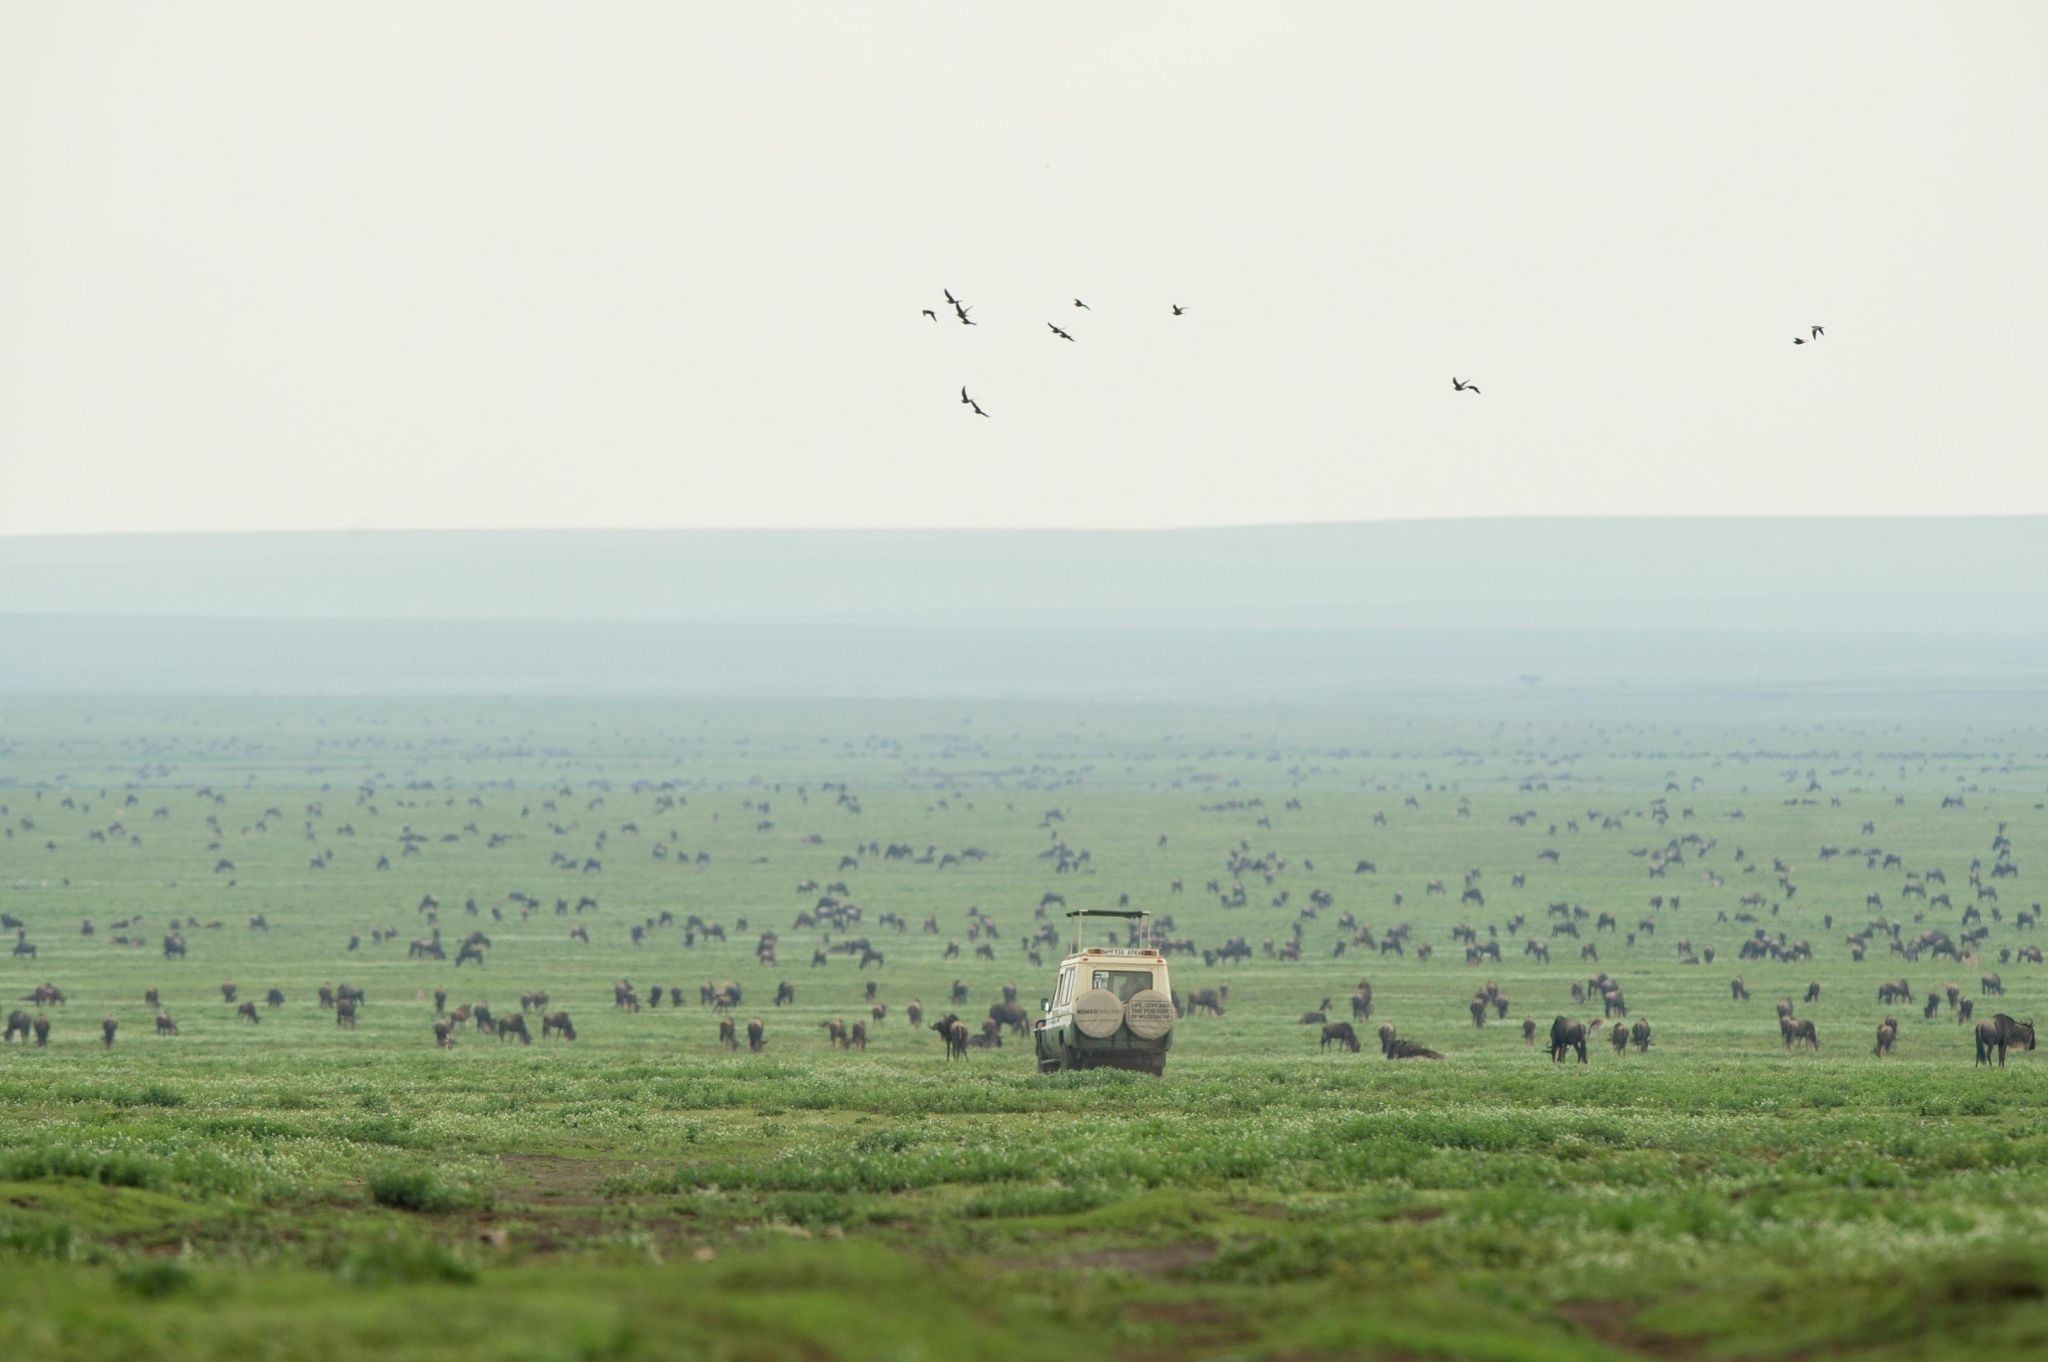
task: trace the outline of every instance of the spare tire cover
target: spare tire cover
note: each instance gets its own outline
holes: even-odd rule
[[[1127,1020],[1133,1034],[1144,1040],[1156,1040],[1166,1035],[1173,1027],[1175,1020],[1174,1008],[1170,997],[1161,991],[1149,988],[1134,994],[1126,1005]]]
[[[1093,1039],[1106,1039],[1114,1035],[1124,1022],[1124,1005],[1113,992],[1105,989],[1089,989],[1078,996],[1073,1005],[1073,1016],[1078,1029],[1085,1035]]]

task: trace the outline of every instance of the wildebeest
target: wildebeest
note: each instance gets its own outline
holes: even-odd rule
[[[1553,1020],[1550,1036],[1551,1040],[1550,1052],[1554,1063],[1562,1063],[1568,1051],[1575,1050],[1581,1063],[1588,1062],[1586,1038],[1587,1030],[1585,1024],[1568,1018],[1561,1014]]]
[[[1817,1003],[1821,997],[1821,984],[1817,981],[1811,981],[1807,988],[1803,1001],[1808,1004]]]
[[[847,1045],[847,1030],[844,1021],[840,1019],[826,1019],[817,1024],[825,1030],[829,1044],[842,1048]]]
[[[1472,1018],[1475,1028],[1484,1028],[1488,1006],[1488,1001],[1483,996],[1473,998],[1467,1006]]]
[[[244,1001],[238,1006],[236,1014],[238,1018],[243,1018],[254,1024],[260,1024],[260,1017],[256,1004],[252,1001]]]
[[[855,1020],[848,1029],[845,1041],[846,1048],[857,1049],[864,1051],[867,1039],[867,1031],[865,1022]]]
[[[1350,999],[1354,1022],[1369,1020],[1372,1014],[1373,995],[1370,982],[1362,981]]]
[[[1629,1029],[1629,1035],[1639,1052],[1646,1052],[1651,1043],[1651,1026],[1646,1018],[1638,1018]]]
[[[7,1021],[4,1040],[8,1042],[13,1041],[18,1033],[25,1042],[31,1032],[31,1017],[25,1012],[17,1009],[10,1012]]]
[[[1896,1023],[1888,1019],[1877,1028],[1874,1055],[1881,1058],[1890,1055],[1894,1050],[1897,1032]]]
[[[1387,1044],[1385,1054],[1388,1059],[1393,1060],[1415,1058],[1441,1060],[1445,1057],[1440,1053],[1399,1037],[1393,1037]]]
[[[968,1029],[965,1023],[952,1013],[931,1024],[931,1028],[941,1036],[946,1048],[946,1056],[948,1060],[965,1058],[968,1042]]]
[[[1750,995],[1742,978],[1738,976],[1731,980],[1731,998],[1735,1001],[1749,1001]]]
[[[1396,1029],[1392,1023],[1383,1023],[1378,1033],[1383,1054],[1387,1054],[1396,1036]]]
[[[118,1026],[118,1019],[112,1016],[103,1017],[102,1025],[103,1043],[104,1048],[111,1049],[115,1041],[115,1037]]]
[[[179,1034],[177,1025],[168,1012],[160,1011],[155,1020],[156,1033],[160,1036],[170,1035],[175,1036]]]
[[[51,1027],[51,1023],[45,1014],[37,1013],[32,1023],[36,1044],[39,1048],[47,1046]],[[2031,1031],[2028,1038],[2031,1044]]]
[[[1813,1022],[1809,1019],[1800,1019],[1788,1015],[1780,1018],[1781,1036],[1788,1051],[1803,1042],[1817,1053],[1818,1047],[1817,1033]]]
[[[1326,1050],[1333,1044],[1339,1044],[1354,1053],[1361,1051],[1361,1044],[1352,1025],[1347,1022],[1333,1022],[1322,1025],[1319,1049]]]
[[[1958,1025],[1972,1020],[1974,1015],[1974,1000],[1965,996],[1960,1001],[1957,1007],[1956,1020]]]
[[[336,1005],[336,1020],[338,1026],[352,1029],[356,1026],[358,1001],[352,997],[338,997]]]
[[[1625,1054],[1629,1038],[1629,1029],[1619,1024],[1611,1027],[1610,1038],[1616,1058]]]
[[[920,1000],[913,999],[906,1007],[906,1015],[910,1024],[914,1029],[923,1026],[923,1008]]]
[[[734,1020],[728,1016],[723,1016],[718,1019],[717,1026],[718,1044],[729,1050],[736,1050],[738,1045],[737,1032]]]
[[[2006,1014],[1998,1013],[1991,1019],[1978,1023],[1975,1030],[1977,1064],[1989,1064],[1992,1049],[1996,1048],[1999,1067],[2004,1067],[2007,1047],[2014,1046],[2030,1051],[2036,1048],[2035,1028],[2031,1020],[2024,1022],[2017,1021]]]
[[[1881,983],[1877,988],[1877,1001],[1881,1004],[1889,1004],[1899,1001],[1914,1002],[1914,996],[1907,982],[1902,978],[1898,980]]]
[[[1201,1011],[1206,1011],[1217,1017],[1224,1015],[1224,1001],[1216,988],[1209,987],[1192,990],[1188,996],[1186,1011],[1191,1017]]]
[[[438,1018],[431,1024],[438,1048],[449,1049],[455,1048],[454,1023],[445,1018]]]
[[[575,1029],[568,1013],[563,1009],[542,1016],[542,1040],[548,1039],[551,1035],[560,1034],[564,1040],[573,1041],[577,1038]]]
[[[522,1044],[531,1045],[532,1038],[527,1026],[524,1013],[510,1015],[507,1019],[496,1022],[496,1032],[501,1042],[509,1038],[516,1037]]]
[[[285,996],[279,988],[271,987],[266,994],[266,1004],[272,1008],[281,1008],[285,1002]]]
[[[765,1047],[765,1024],[761,1018],[756,1017],[749,1020],[746,1028],[750,1053],[759,1053]]]
[[[796,993],[793,983],[786,981],[781,981],[778,986],[774,1001],[774,1006],[779,1007],[789,1004],[793,1005],[796,1001]]]
[[[1524,1018],[1522,1025],[1522,1032],[1525,1045],[1532,1046],[1537,1030],[1537,1026],[1533,1018]]]

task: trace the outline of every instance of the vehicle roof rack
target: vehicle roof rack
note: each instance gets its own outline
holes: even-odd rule
[[[1074,953],[1079,954],[1081,947],[1081,924],[1078,919],[1096,917],[1136,920],[1140,923],[1139,933],[1142,944],[1149,949],[1150,943],[1149,911],[1134,909],[1081,909],[1067,911],[1066,916],[1070,919],[1075,919]]]

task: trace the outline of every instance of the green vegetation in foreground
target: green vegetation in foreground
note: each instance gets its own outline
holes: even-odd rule
[[[2046,742],[2007,707],[1874,694],[1792,696],[1763,711],[1690,704],[1682,724],[1614,702],[1503,701],[1501,713],[1049,711],[1023,706],[56,704],[11,707],[0,723],[0,909],[27,921],[38,958],[0,962],[10,1000],[47,977],[68,991],[50,1047],[0,1053],[0,1358],[1045,1358],[1076,1346],[1125,1358],[2033,1356],[2048,1351],[2048,1150],[2041,1054],[1976,1069],[1964,1025],[1902,1007],[1898,1058],[1872,1059],[1876,982],[1905,974],[1916,989],[2000,970],[2010,1013],[2048,1018],[2048,975],[1995,954],[2041,938],[2013,920],[2038,894]],[[1282,941],[1315,888],[1335,902],[1303,925],[1303,960],[1175,961],[1180,989],[1230,983],[1227,1016],[1183,1021],[1165,1081],[1106,1071],[1039,1078],[1017,1042],[951,1066],[902,1009],[965,981],[977,1020],[1004,981],[1044,991],[1018,945],[1045,891],[1105,907],[1126,891],[1200,943]],[[1651,1052],[1556,1068],[1509,1023],[1473,1029],[1464,1002],[1488,978],[1545,1027],[1590,968],[1609,970],[1655,1027]],[[1851,960],[1843,936],[1875,915],[1958,933],[1972,859],[1991,866],[1999,826],[2014,848],[1980,962]],[[429,1035],[434,985],[509,1013],[535,987],[575,1015],[580,1039],[522,1047],[465,1029],[446,1053]],[[822,934],[791,927],[810,879],[846,879],[887,964],[809,966]],[[1365,1055],[1320,1052],[1296,1015],[1368,977],[1376,990]],[[1517,953],[1559,900],[1658,929],[1596,933],[1597,968],[1562,936],[1547,966]],[[697,984],[731,977],[770,1028],[766,1054],[723,1053]],[[484,969],[405,959],[431,892],[451,939],[479,926],[494,940]],[[1344,912],[1380,930],[1405,919],[1436,958],[1333,955]],[[1764,928],[1814,943],[1812,962],[1740,961],[1742,895],[1762,891]],[[1820,1055],[1787,1055],[1770,1008],[1814,982]],[[1203,891],[1235,847],[1279,862],[1233,910]],[[889,1007],[864,1054],[828,1048],[819,1022],[866,1017],[867,978]],[[996,962],[943,958],[974,906],[1000,921]],[[1443,1063],[1381,1061],[1369,1036],[1382,1019],[1449,1055]],[[339,1030],[313,990],[346,979],[369,994],[358,1030]],[[723,945],[660,926],[635,948],[626,929],[664,910],[725,925]],[[1504,961],[1468,967],[1450,937],[1452,926],[1500,927]],[[684,1006],[614,1011],[613,980],[685,989]],[[1953,908],[1899,901],[1904,871],[1945,870]],[[1636,851],[1693,833],[1685,864],[1652,883]],[[155,943],[170,918],[198,917],[187,961],[161,960]],[[287,996],[251,1027],[220,994]],[[147,987],[160,988],[182,1034],[153,1036]],[[1037,856],[1057,838],[1090,860],[1070,875]],[[753,960],[761,929],[780,933],[778,966]],[[855,850],[870,840],[915,849],[893,861]],[[989,857],[920,865],[925,847]],[[796,983],[796,1007],[770,1005],[777,979]],[[1472,866],[1487,903],[1457,902]],[[1716,963],[1679,965],[1681,936]]]

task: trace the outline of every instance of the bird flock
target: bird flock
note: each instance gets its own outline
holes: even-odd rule
[[[949,289],[941,289],[945,301],[951,308],[960,324],[968,326],[979,325],[969,316],[972,307],[953,295]],[[1481,390],[1476,383],[1451,376],[1453,392],[1481,395]],[[1047,325],[1053,338],[1071,343],[1076,342],[1076,337],[1056,323],[1048,321]],[[960,402],[971,407],[976,416],[988,417],[988,413],[971,397],[962,385]],[[1825,335],[1824,325],[1813,325],[1809,327],[1810,339],[1816,341]],[[936,309],[922,308],[919,315],[935,323],[940,320]],[[1170,304],[1172,317],[1186,316],[1188,309],[1178,303]],[[1077,296],[1072,301],[1073,308],[1093,312],[1092,307]],[[1806,345],[1809,337],[1794,336],[1793,345]]]

